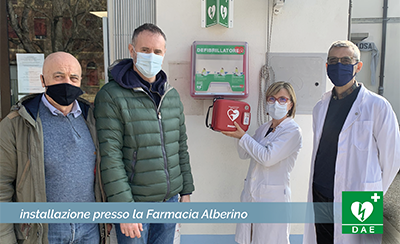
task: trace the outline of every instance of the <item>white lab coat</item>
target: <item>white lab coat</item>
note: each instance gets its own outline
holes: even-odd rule
[[[244,183],[244,188],[241,197],[241,202],[290,202],[290,188],[289,181],[291,172],[302,144],[301,128],[290,118],[286,118],[277,128],[266,137],[264,136],[270,127],[271,121],[264,124],[257,129],[253,138],[246,133],[238,142],[238,150],[240,158],[245,159],[251,158],[250,164],[247,176]],[[285,244],[289,243],[289,224],[253,224],[253,233],[252,242],[250,242],[251,223],[237,224],[235,240],[241,244]]]
[[[362,85],[358,95],[351,108],[339,135],[337,156],[335,169],[334,198],[334,202],[342,203],[342,191],[387,191],[398,171],[400,166],[400,142],[399,125],[391,106],[386,99],[368,90]],[[331,95],[331,91],[324,94],[321,100],[315,106],[313,112],[313,125],[314,137],[313,141],[314,145],[313,149],[308,196],[308,201],[312,203],[312,185],[314,170],[314,163]],[[381,243],[381,235],[375,234],[368,235],[364,234],[342,234],[341,221],[341,211],[334,211],[335,218],[341,222],[334,224],[334,244],[361,244],[372,243],[376,244]],[[316,243],[315,227],[314,224],[306,224],[303,242],[305,244],[312,244]]]

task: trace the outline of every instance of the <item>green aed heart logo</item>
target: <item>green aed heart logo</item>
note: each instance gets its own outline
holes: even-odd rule
[[[210,19],[213,19],[215,15],[215,10],[216,6],[214,5],[213,5],[209,7],[208,10],[208,15]]]
[[[373,205],[369,202],[365,202],[361,204],[360,202],[354,202],[351,206],[351,210],[353,214],[356,218],[362,222],[363,222],[372,214],[373,210]]]
[[[342,191],[342,234],[383,234],[383,191]]]
[[[222,5],[221,6],[221,16],[224,20],[227,16],[228,12],[227,7],[226,7]]]

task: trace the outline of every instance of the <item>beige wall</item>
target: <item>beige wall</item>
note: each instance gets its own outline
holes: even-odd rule
[[[396,0],[388,0],[388,18],[393,20],[390,20],[387,25],[386,48],[384,75],[384,90],[383,95],[391,104],[397,116],[398,120],[400,120],[400,1]],[[368,33],[369,35],[365,42],[374,42],[379,51],[379,60],[376,72],[376,84],[372,86],[370,80],[371,72],[370,68],[371,58],[371,52],[361,52],[361,59],[364,64],[362,71],[357,76],[357,80],[362,82],[371,90],[377,93],[379,85],[380,63],[382,39],[382,22],[375,22],[377,23],[359,24],[352,24],[352,33]],[[383,0],[379,1],[375,0],[353,0],[353,5],[352,18],[382,18],[383,14]],[[397,18],[396,22],[393,18]]]
[[[178,89],[185,107],[186,122],[189,139],[188,143],[196,189],[192,196],[192,202],[238,202],[240,196],[249,161],[240,160],[237,155],[236,148],[236,141],[221,134],[207,129],[204,124],[206,110],[211,104],[212,100],[194,100],[190,95],[190,49],[193,41],[246,41],[249,45],[249,62],[250,66],[249,87],[249,97],[243,101],[250,103],[252,110],[252,122],[248,133],[252,135],[257,127],[256,116],[259,84],[258,77],[261,66],[265,63],[268,0],[234,0],[234,27],[230,29],[220,26],[201,28],[201,0],[169,0],[167,1],[157,1],[157,23],[167,35],[167,51],[163,69],[168,73],[170,82]],[[348,0],[329,1],[307,0],[297,1],[287,0],[279,15],[274,16],[271,52],[314,53],[325,53],[333,41],[347,38],[347,22]],[[296,115],[295,121],[301,126],[303,133],[303,146],[291,176],[292,194],[292,201],[297,202],[306,201],[312,145],[311,115]],[[183,224],[182,229],[182,234],[234,234],[235,224]],[[302,225],[292,225],[292,233],[302,234]],[[327,83],[327,90],[333,86]]]

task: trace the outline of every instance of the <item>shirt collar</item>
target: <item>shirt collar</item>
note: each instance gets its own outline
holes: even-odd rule
[[[359,85],[357,81],[355,81],[352,86],[347,89],[347,90],[342,93],[338,95],[335,89],[333,87],[332,93],[334,101],[335,100],[339,100],[344,98],[351,94]]]
[[[52,105],[50,103],[47,99],[44,93],[43,92],[42,98],[43,99],[41,99],[43,103],[49,110],[52,114],[56,116],[59,115],[63,115],[63,113],[57,109]],[[73,114],[74,118],[76,118],[80,116],[82,112],[78,102],[76,99],[73,103],[72,109],[71,110],[69,114]]]

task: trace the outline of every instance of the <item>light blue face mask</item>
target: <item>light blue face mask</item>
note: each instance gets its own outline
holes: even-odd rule
[[[135,65],[140,72],[147,78],[151,78],[155,76],[160,72],[163,60],[163,56],[154,54],[155,53],[146,53],[136,52],[136,61]]]
[[[282,105],[277,102],[279,101],[277,101],[273,104],[267,104],[267,108],[266,109],[268,113],[273,119],[278,120],[282,119],[286,114],[287,116],[288,111],[286,110],[287,108],[287,104]]]

